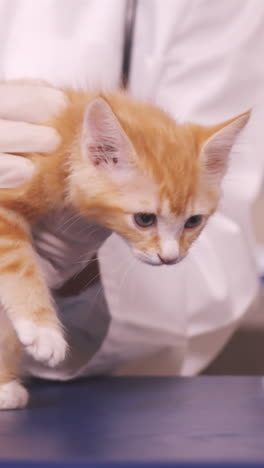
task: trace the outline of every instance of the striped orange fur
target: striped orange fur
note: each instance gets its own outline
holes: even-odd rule
[[[55,153],[48,156],[43,154],[21,154],[34,162],[35,172],[32,179],[20,188],[0,190],[0,296],[4,309],[1,313],[5,322],[6,331],[0,339],[0,408],[25,406],[27,399],[21,387],[14,387],[21,397],[3,403],[1,399],[1,389],[19,376],[19,360],[23,349],[37,359],[56,366],[65,357],[67,348],[45,279],[38,263],[36,253],[32,244],[31,232],[35,222],[53,211],[70,210],[121,235],[129,244],[138,258],[151,264],[176,263],[184,257],[216,208],[220,194],[220,185],[226,169],[229,153],[236,137],[247,121],[248,113],[216,126],[204,127],[189,123],[179,125],[167,114],[153,105],[132,99],[123,91],[103,95],[67,90],[66,94],[68,99],[67,108],[53,120],[44,124],[53,126],[61,136],[61,145]],[[142,223],[150,214],[154,220],[148,227],[137,224],[138,214]],[[196,225],[189,227],[190,221]]]

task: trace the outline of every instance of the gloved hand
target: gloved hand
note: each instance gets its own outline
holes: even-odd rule
[[[51,152],[56,148],[60,141],[60,137],[54,129],[44,126],[34,124],[47,120],[49,116],[57,112],[66,105],[66,100],[64,94],[60,91],[45,86],[14,84],[0,84],[0,188],[9,188],[16,187],[25,182],[31,177],[34,169],[33,163],[27,159],[19,157],[13,154],[17,152]]]
[[[9,83],[0,85],[0,188],[12,188],[24,183],[33,176],[34,164],[28,160],[15,154],[17,152],[42,152],[49,153],[55,150],[60,141],[60,137],[54,129],[37,123],[46,121],[59,112],[67,105],[67,99],[63,92],[43,85],[35,84],[19,84]],[[33,233],[36,248],[49,286],[53,288],[58,288],[68,279],[83,269],[102,241],[108,236],[108,232],[79,219],[72,213],[64,213],[52,214],[41,221],[36,227]]]

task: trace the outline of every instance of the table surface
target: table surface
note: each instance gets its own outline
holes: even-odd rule
[[[138,466],[142,463],[169,463],[175,466],[181,466],[181,462],[188,463],[200,463],[202,467],[206,461],[214,465],[218,462],[233,463],[264,466],[264,379],[260,377],[212,377],[203,376],[191,378],[109,378],[81,380],[67,383],[35,382],[31,385],[31,406],[24,410],[0,412],[0,466],[25,467],[81,466],[114,465],[119,461],[119,466]]]

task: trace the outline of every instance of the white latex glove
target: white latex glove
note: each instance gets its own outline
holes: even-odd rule
[[[26,182],[32,175],[34,170],[34,166],[32,162],[24,158],[15,155],[16,152],[51,152],[56,148],[60,141],[60,137],[54,129],[41,125],[36,125],[36,123],[45,121],[53,114],[57,112],[66,105],[66,100],[64,94],[57,90],[48,87],[35,85],[0,84],[0,188],[9,188],[16,187]]]
[[[41,85],[9,84],[0,84],[0,188],[12,188],[24,183],[32,176],[34,169],[32,162],[13,153],[19,152],[52,152],[60,142],[60,137],[56,131],[49,127],[35,124],[47,121],[50,117],[60,111],[67,103],[64,93],[58,90]],[[73,275],[82,269],[102,241],[109,234],[101,229],[78,220],[73,213],[57,213],[42,220],[33,232],[36,248],[40,255],[40,260],[50,287],[57,288]]]

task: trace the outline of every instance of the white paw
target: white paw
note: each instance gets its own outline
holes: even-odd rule
[[[31,355],[36,360],[45,363],[51,367],[55,366],[64,360],[67,352],[67,344],[60,330],[49,327],[42,327],[38,326],[33,322],[29,320],[19,320],[14,324],[19,339],[24,346],[27,353]]]
[[[0,410],[14,409],[19,408],[23,408],[27,405],[29,397],[27,390],[18,382],[14,380],[7,383],[0,385]]]

